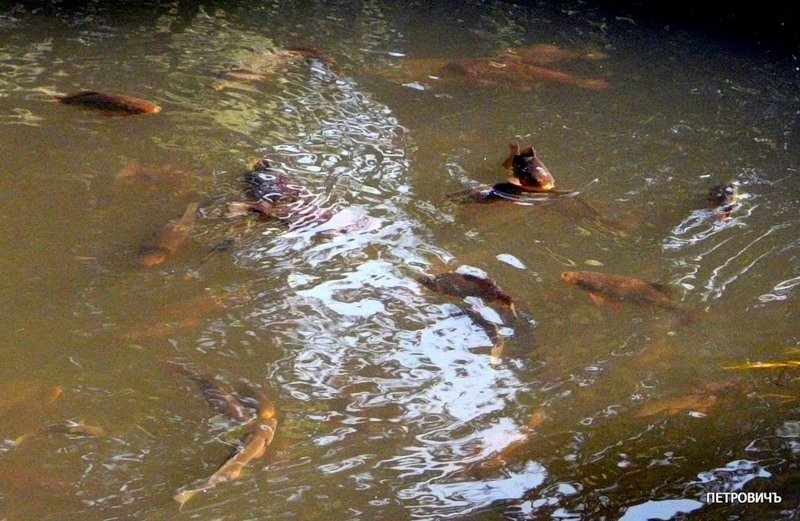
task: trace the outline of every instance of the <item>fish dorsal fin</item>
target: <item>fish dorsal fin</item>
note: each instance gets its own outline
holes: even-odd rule
[[[532,146],[528,146],[521,150],[518,154],[519,155],[527,157],[535,157],[535,151],[533,147]]]

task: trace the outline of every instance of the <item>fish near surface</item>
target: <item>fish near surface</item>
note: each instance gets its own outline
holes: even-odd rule
[[[509,143],[509,148],[510,154],[503,163],[503,167],[512,170],[513,179],[509,179],[509,183],[519,185],[523,190],[538,191],[552,191],[555,187],[555,181],[549,170],[537,156],[535,150],[529,146],[522,149],[517,141]]]
[[[180,247],[184,244],[192,232],[194,228],[197,211],[200,203],[194,202],[188,205],[183,215],[177,221],[169,223],[164,229],[159,239],[152,248],[147,248],[145,254],[141,257],[140,262],[143,266],[148,267],[158,265],[164,262],[169,255],[175,254]]]
[[[216,91],[221,91],[242,84],[250,84],[262,82],[286,73],[293,66],[303,61],[318,61],[324,64],[334,73],[339,73],[339,66],[335,59],[317,50],[304,47],[295,47],[283,49],[275,49],[253,56],[240,67],[227,72],[222,79],[214,83],[211,87]]]
[[[202,479],[197,486],[185,487],[173,496],[174,500],[179,503],[181,508],[188,501],[198,493],[209,490],[220,484],[237,479],[241,474],[245,466],[253,460],[264,456],[267,448],[271,443],[274,437],[278,421],[273,417],[259,424],[246,438],[235,454],[230,458],[213,474],[208,478]]]
[[[555,84],[571,84],[589,90],[605,90],[610,88],[610,84],[604,79],[579,77],[558,71],[516,60],[500,61],[489,59],[476,59],[478,60],[458,61],[450,62],[442,69],[433,73],[438,75],[445,81],[459,80],[464,83],[482,86],[489,86],[506,87],[523,92],[532,90],[535,85],[544,82]]]
[[[561,273],[561,279],[569,283],[574,284],[595,296],[610,298],[616,300],[643,303],[652,305],[676,312],[684,319],[690,319],[694,318],[696,310],[670,298],[654,285],[638,279],[589,271],[578,271]]]
[[[140,114],[149,115],[155,114],[161,112],[161,107],[148,101],[128,96],[115,94],[108,94],[92,91],[82,91],[77,93],[54,97],[62,104],[79,106],[117,114],[128,115],[136,115]]]
[[[203,397],[213,410],[224,415],[233,421],[244,424],[253,420],[255,416],[251,410],[240,402],[230,389],[227,389],[223,383],[212,376],[198,372],[185,364],[173,361],[167,361],[167,372],[181,375],[193,381],[199,388]]]
[[[735,182],[728,182],[722,184],[716,185],[709,189],[707,200],[711,209],[716,212],[720,212],[720,219],[724,220],[729,219],[731,215],[736,209],[738,205],[738,188]]]
[[[479,297],[487,301],[498,301],[508,306],[513,312],[515,311],[513,299],[492,280],[474,275],[455,272],[447,272],[432,277],[427,275],[417,278],[418,282],[432,291],[462,298],[469,296]]]
[[[497,57],[498,61],[517,60],[534,65],[547,65],[558,62],[579,59],[595,60],[607,58],[605,54],[597,52],[568,50],[551,44],[534,44],[526,47],[516,48],[507,48],[500,52]]]

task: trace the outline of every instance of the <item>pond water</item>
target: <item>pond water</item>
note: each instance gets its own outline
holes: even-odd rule
[[[164,370],[174,360],[233,383],[244,380],[269,395],[277,408],[277,434],[264,457],[250,462],[238,479],[199,494],[180,508],[180,517],[196,519],[506,519],[665,519],[683,512],[694,518],[796,518],[800,513],[800,375],[796,367],[726,370],[726,366],[799,360],[800,164],[798,62],[791,49],[755,45],[617,15],[581,2],[515,5],[503,2],[365,2],[225,2],[55,5],[4,4],[0,9],[0,301],[4,320],[0,330],[0,519],[176,519],[175,492],[216,472],[243,434],[210,408],[192,382]],[[403,74],[406,65],[477,59],[544,43],[587,55],[544,67],[610,84],[606,90],[550,81],[495,85]],[[448,196],[466,187],[505,180],[503,165],[511,139],[535,147],[561,189],[581,191],[578,197],[532,204],[459,202]],[[226,203],[246,200],[242,175],[255,158],[265,158],[306,189],[304,203],[320,211],[297,221],[226,217]],[[587,293],[560,280],[564,270],[599,271],[661,283],[693,316],[635,303],[594,303]],[[505,306],[435,293],[418,282],[422,275],[456,270],[489,275],[515,300],[516,316]],[[52,95],[89,89],[138,96],[163,107],[158,115],[119,118],[52,102]],[[140,252],[193,202],[200,203],[194,228],[186,243],[160,265],[142,267]],[[336,60],[288,59],[256,82],[230,81],[223,90],[211,88],[228,72],[290,47],[312,48]],[[739,186],[740,206],[726,221],[706,208],[708,187],[731,179]],[[705,504],[706,492],[777,492],[780,504]],[[47,431],[69,420],[103,428],[103,437]],[[121,178],[139,163],[146,175]]]

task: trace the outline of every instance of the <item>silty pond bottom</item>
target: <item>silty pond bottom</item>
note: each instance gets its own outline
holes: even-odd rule
[[[579,3],[360,2],[228,2],[53,5],[5,4],[0,8],[0,247],[3,361],[0,376],[0,519],[445,519],[644,519],[685,514],[691,518],[796,519],[800,414],[798,407],[798,247],[798,64],[790,50],[662,25]],[[234,479],[196,495],[179,510],[174,494],[213,475],[241,443],[250,425],[211,408],[195,382],[166,369],[183,363],[215,385],[246,385],[272,400],[277,421],[275,440]],[[479,203],[452,196],[474,186],[504,182],[509,140],[533,146],[567,197]],[[249,201],[243,177],[253,159],[265,159],[291,179],[297,216],[230,216],[229,203]],[[676,307],[602,298],[562,279],[563,272],[595,271],[653,282]],[[162,107],[157,114],[122,117],[53,102],[53,96],[86,90],[126,94]],[[453,271],[492,278],[514,303],[434,292],[424,278]],[[707,208],[708,188],[729,181],[737,184],[739,205],[727,219]],[[780,504],[705,504],[707,492],[777,492]],[[241,393],[238,403],[248,415],[263,411]]]

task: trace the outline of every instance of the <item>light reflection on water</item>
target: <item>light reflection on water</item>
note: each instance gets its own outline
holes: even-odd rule
[[[21,367],[67,388],[67,396],[52,408],[33,412],[17,424],[33,429],[61,416],[104,424],[111,436],[96,440],[49,437],[25,453],[24,446],[2,450],[4,468],[45,466],[30,482],[73,478],[79,493],[66,495],[73,518],[173,518],[175,489],[215,471],[236,439],[186,384],[163,374],[163,361],[179,357],[230,377],[256,381],[276,399],[280,421],[272,453],[250,466],[242,479],[186,505],[198,518],[286,516],[313,518],[455,518],[492,512],[513,517],[617,517],[653,508],[688,512],[709,489],[736,489],[780,475],[797,454],[791,409],[766,395],[796,396],[794,380],[720,372],[718,365],[789,356],[782,350],[796,345],[797,195],[794,79],[765,64],[762,74],[728,78],[720,70],[737,56],[709,57],[691,34],[664,42],[620,20],[489,2],[435,26],[390,3],[366,2],[302,10],[266,5],[243,16],[239,8],[203,9],[185,20],[168,8],[149,26],[117,24],[93,3],[74,14],[56,11],[53,35],[41,41],[41,20],[15,10],[0,18],[0,30],[18,29],[0,52],[0,141],[16,152],[4,158],[3,264],[10,270],[4,300],[23,299],[8,315],[9,379]],[[597,66],[616,86],[603,95],[543,85],[526,94],[491,88],[416,91],[382,79],[376,70],[395,65],[399,54],[484,54],[544,38],[524,21],[533,16],[567,46],[603,48],[612,57]],[[467,184],[498,180],[507,139],[535,143],[563,189],[575,190],[601,214],[626,218],[619,231],[574,206],[447,205],[442,199]],[[155,163],[171,153],[197,170],[189,188],[203,207],[195,236],[177,258],[150,272],[135,264],[137,244],[187,205],[178,191],[114,190],[113,172],[133,158]],[[681,285],[686,304],[707,308],[710,318],[688,328],[660,310],[595,308],[579,290],[562,286],[557,277],[565,269],[599,269]],[[244,198],[240,174],[252,157],[265,157],[307,190],[305,218],[291,223],[234,221],[222,218],[224,203]],[[343,64],[343,75],[320,63],[300,61],[269,82],[211,90],[220,74],[278,46],[305,43],[302,30],[312,22],[318,33],[307,39]],[[166,108],[159,118],[110,120],[44,102],[45,92],[103,85],[151,98]],[[435,295],[414,277],[468,265],[493,277],[518,301],[520,319],[480,302]],[[730,221],[715,221],[691,196],[722,175],[736,178],[749,195]],[[27,501],[11,484],[21,478],[0,472],[0,490],[23,516],[56,517],[44,501]],[[495,338],[482,322],[502,324],[507,356],[490,357]],[[55,185],[54,168],[68,185],[56,206],[39,180]],[[479,465],[530,436],[499,468]],[[647,417],[641,411],[662,399],[679,411]],[[437,4],[418,11],[430,16],[453,15],[451,4]],[[68,295],[44,309],[38,303],[54,293]],[[709,391],[703,385],[720,381],[741,385]],[[531,432],[525,427],[543,410],[545,419]],[[667,54],[644,69],[636,45],[647,59]],[[228,237],[231,251],[208,253]],[[11,241],[21,229],[33,242]],[[13,423],[0,414],[0,428]]]

